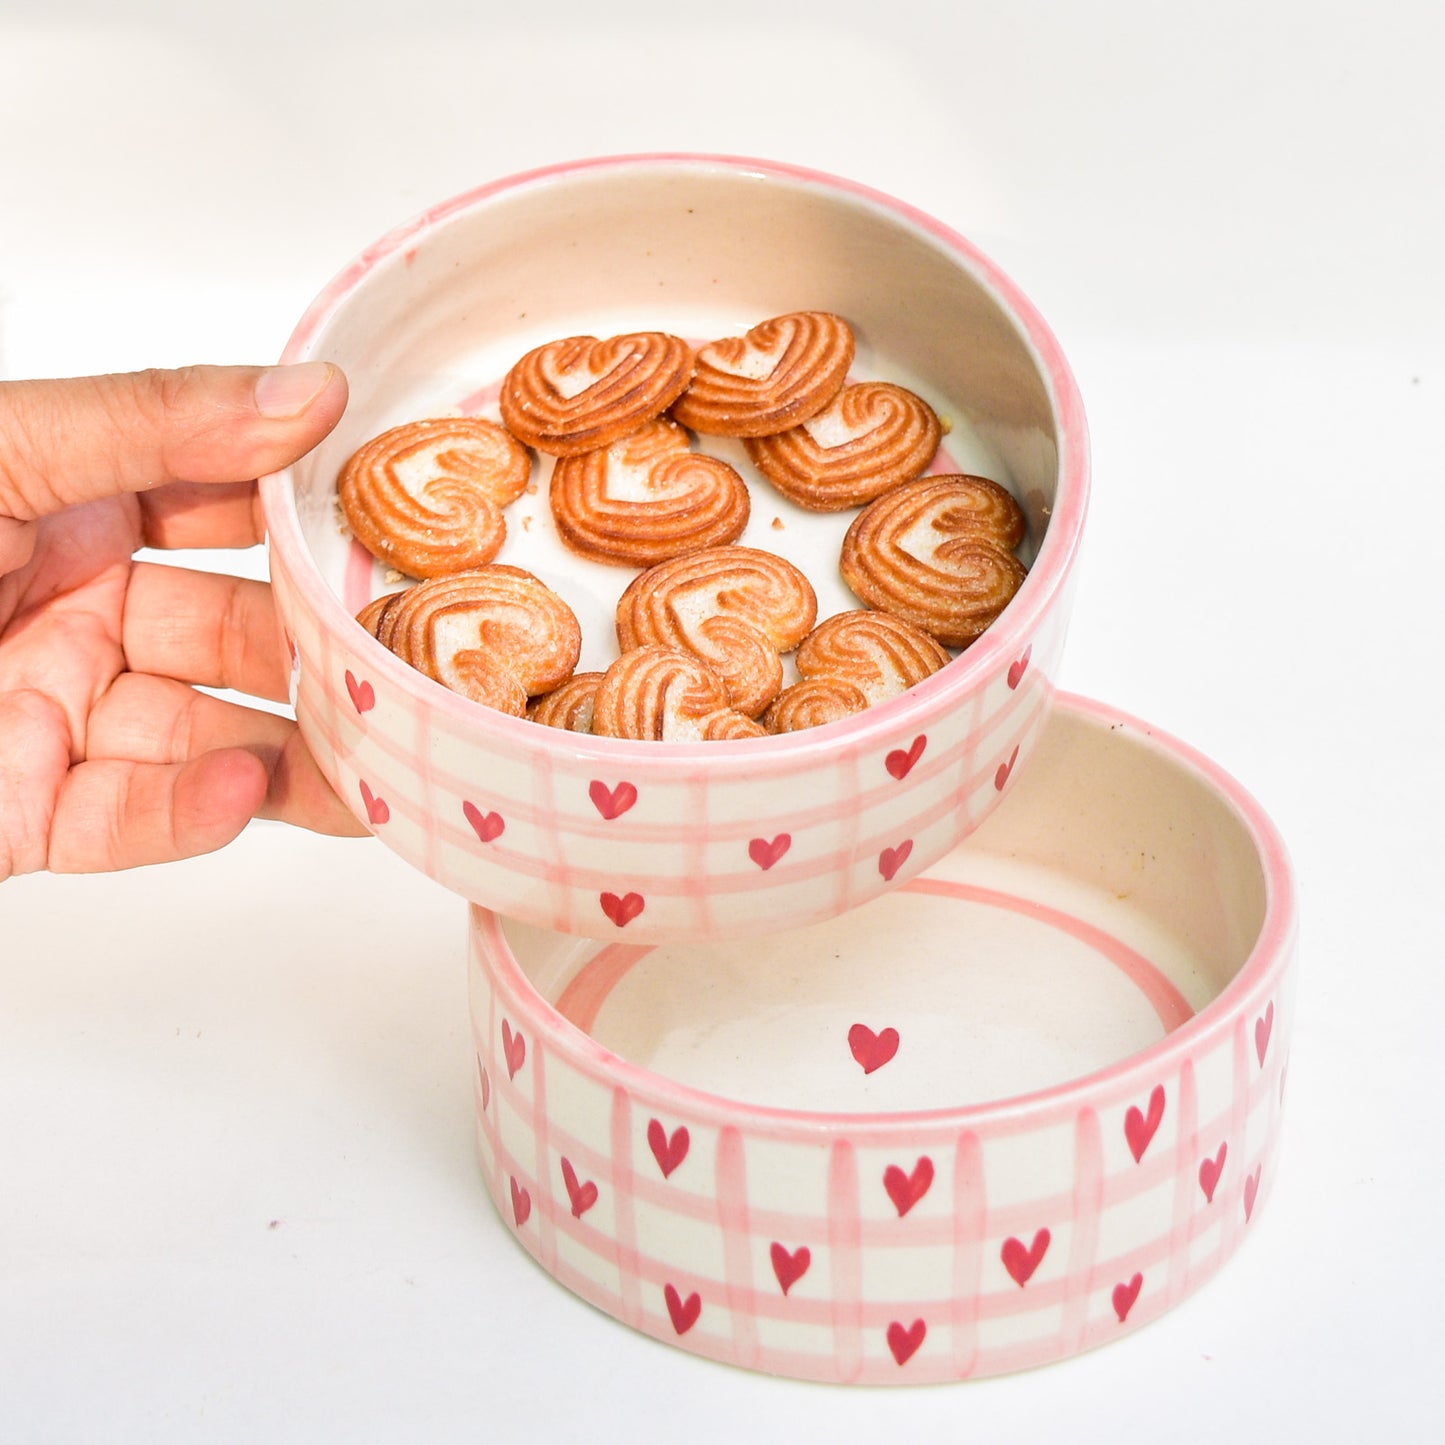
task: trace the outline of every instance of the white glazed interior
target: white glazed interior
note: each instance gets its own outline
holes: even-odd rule
[[[351,404],[335,433],[293,470],[297,511],[309,551],[335,595],[351,613],[364,602],[351,547],[339,530],[333,501],[336,473],[352,449],[390,425],[463,409],[495,417],[495,384],[529,348],[560,336],[664,328],[697,342],[742,331],[771,315],[800,308],[833,310],[850,320],[859,342],[854,377],[898,380],[919,390],[955,427],[943,446],[955,469],[981,472],[1010,487],[1027,507],[1031,533],[1020,555],[1032,563],[1047,529],[1059,475],[1056,425],[1037,359],[993,293],[931,235],[848,193],[731,167],[641,165],[575,173],[562,193],[554,182],[517,186],[432,228],[378,262],[345,305],[323,319],[307,350],[340,363],[351,382]],[[535,493],[509,508],[509,538],[497,559],[532,569],[568,599],[584,625],[583,668],[602,666],[617,652],[611,624],[616,598],[633,572],[580,560],[558,541],[545,497],[550,461],[538,458]],[[755,511],[743,543],[779,552],[801,565],[820,594],[820,616],[858,605],[837,574],[838,549],[853,512],[822,515],[795,508],[759,478],[737,444],[707,437],[699,446],[734,463],[751,481]],[[397,586],[375,566],[364,590],[373,595]]]
[[[522,972],[541,996],[610,1053],[673,1083],[751,1106],[826,1113],[892,1112],[973,1106],[1061,1086],[1141,1053],[1216,999],[1237,975],[1260,936],[1268,900],[1259,841],[1209,781],[1168,752],[1124,744],[1115,729],[1079,712],[1054,711],[1031,763],[1003,804],[964,843],[918,879],[839,918],[761,939],[732,939],[631,949],[560,935],[509,920],[502,925]],[[846,1043],[855,1023],[897,1030],[901,1043],[887,1064],[864,1074]]]

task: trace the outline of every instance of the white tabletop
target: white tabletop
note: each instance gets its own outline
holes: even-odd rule
[[[11,377],[275,357],[312,294],[362,245],[431,202],[532,165],[589,154],[677,149],[771,156],[850,176],[909,200],[965,233],[1017,280],[1051,322],[1078,375],[1091,421],[1096,482],[1063,684],[1146,718],[1212,755],[1257,794],[1290,843],[1301,886],[1303,962],[1280,1175],[1244,1249],[1199,1295],[1115,1347],[1021,1377],[908,1392],[801,1386],[707,1364],[632,1333],[557,1288],[516,1246],[484,1195],[473,1151],[461,906],[369,841],[330,841],[260,824],[208,859],[105,878],[26,877],[0,887],[0,1438],[6,1441],[759,1440],[1216,1440],[1439,1438],[1444,1283],[1439,928],[1445,798],[1438,701],[1445,347],[1445,35],[1434,4],[1210,4],[759,3],[521,7],[353,0],[341,24],[316,0],[219,7],[56,0],[35,20],[22,0],[0,2],[0,375]]]

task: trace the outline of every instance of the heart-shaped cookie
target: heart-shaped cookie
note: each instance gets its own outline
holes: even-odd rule
[[[731,708],[728,687],[720,675],[703,660],[680,649],[658,646],[643,646],[627,652],[610,665],[596,691],[591,729],[595,735],[643,740],[674,741],[714,741],[766,735],[762,726]]]
[[[692,549],[734,542],[741,534],[749,518],[750,500],[746,483],[727,462],[693,451],[685,429],[660,417],[609,446],[558,461],[550,482],[550,506],[563,542],[574,551],[593,560],[644,567]]]
[[[531,574],[513,566],[494,564],[474,571],[429,580],[399,594],[382,617],[377,639],[417,670],[470,699],[518,716],[524,715],[528,697],[549,691],[573,671],[581,649],[580,627],[568,604]]]
[[[610,445],[659,415],[680,396],[692,376],[692,350],[681,338],[662,332],[638,332],[600,340],[591,336],[575,336],[546,343],[523,356],[503,379],[498,401],[505,425],[525,443],[553,456],[571,456]]]
[[[603,674],[595,671],[574,674],[550,691],[535,699],[529,706],[527,715],[531,721],[577,733],[588,734],[592,731],[592,720],[595,695]]]
[[[746,439],[747,455],[779,492],[800,506],[813,511],[837,511],[867,503],[890,488],[919,477],[933,460],[942,434],[939,419],[930,406],[914,393],[891,383],[870,381],[846,385],[824,409],[800,425],[770,436]]]
[[[795,661],[801,680],[781,693],[768,710],[765,722],[771,733],[791,731],[839,720],[899,694],[938,670],[950,660],[950,653],[926,633],[903,619],[879,611],[857,610],[837,614],[818,625],[798,647]]]
[[[992,623],[1021,586],[1027,571],[1011,552],[1025,536],[1025,517],[1012,495],[989,479],[963,474],[925,476],[886,492],[858,514],[846,534],[839,563],[845,582],[864,603],[909,621],[947,647],[965,648]]]
[[[507,535],[502,509],[522,494],[530,478],[531,460],[525,448],[501,426],[481,418],[456,417],[416,421],[393,428],[365,443],[346,461],[338,480],[338,497],[352,534],[374,557],[409,576],[427,578],[475,568],[492,560]]]
[[[795,426],[825,408],[843,386],[855,350],[852,332],[845,320],[830,313],[809,311],[785,314],[760,323],[742,336],[714,341],[698,350],[692,382],[673,406],[672,415],[685,426],[705,434],[744,437],[765,436]]]
[[[730,692],[733,709],[756,718],[781,691],[783,676],[780,654],[792,650],[813,627],[817,608],[815,590],[797,567],[777,555],[752,548],[724,546],[687,553],[641,572],[624,591],[617,605],[617,633],[622,652],[649,644],[680,648],[706,661],[722,676]]]

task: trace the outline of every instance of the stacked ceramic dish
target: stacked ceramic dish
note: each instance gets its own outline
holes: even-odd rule
[[[835,1382],[901,1383],[966,1378],[1046,1362],[1119,1337],[1188,1295],[1244,1238],[1273,1176],[1291,1008],[1295,908],[1288,864],[1273,827],[1244,791],[1205,759],[1146,725],[1055,690],[1089,485],[1085,422],[1075,384],[1051,333],[1016,287],[960,236],[905,205],[850,183],[773,163],[652,155],[585,162],[513,178],[437,207],[372,246],[321,295],[294,335],[285,359],[328,358],[347,370],[353,401],[336,434],[292,470],[263,481],[275,589],[293,655],[297,720],[336,790],[387,846],[470,902],[470,965],[482,1171],[504,1224],[555,1278],[621,1321],[684,1348],[751,1368]],[[691,339],[728,335],[801,306],[846,316],[858,336],[858,371],[911,386],[947,418],[951,469],[988,475],[1012,491],[1028,519],[1027,580],[991,629],[929,679],[851,719],[784,736],[666,745],[577,735],[478,707],[406,667],[353,620],[387,580],[336,524],[336,474],[366,438],[414,417],[486,411],[513,360],[551,337],[660,328]],[[539,504],[502,552],[569,597],[603,666],[617,581],[562,546]],[[748,525],[806,571],[828,603],[841,523],[770,498]]]

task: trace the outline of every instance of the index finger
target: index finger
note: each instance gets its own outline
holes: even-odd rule
[[[217,484],[249,480],[289,465],[316,445],[338,421],[346,402],[346,383],[339,369],[324,361],[268,368],[202,366],[96,377],[0,383],[0,514],[25,522],[73,505],[123,493],[143,493],[168,482]]]

